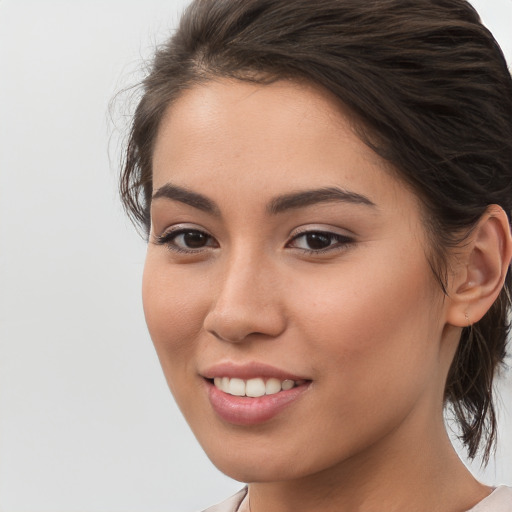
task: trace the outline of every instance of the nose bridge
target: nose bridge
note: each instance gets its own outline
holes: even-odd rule
[[[257,334],[269,336],[276,336],[284,329],[285,321],[278,289],[276,285],[277,277],[277,270],[276,266],[265,252],[247,244],[239,244],[225,259],[222,265],[222,270],[219,274],[211,308],[205,320],[205,328],[219,338],[231,342],[243,341],[249,334]]]
[[[251,248],[249,244],[240,244],[240,247],[233,251],[232,255],[227,259],[224,271],[223,294],[228,298],[230,294],[239,295],[242,299],[250,289],[251,291],[245,299],[251,300],[255,300],[260,291],[263,291],[265,274],[268,278],[271,271],[268,260],[264,255],[262,251]]]

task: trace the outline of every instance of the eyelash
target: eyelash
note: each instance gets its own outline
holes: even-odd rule
[[[155,244],[166,246],[170,250],[178,253],[193,254],[197,254],[202,252],[212,246],[208,245],[195,249],[191,248],[187,249],[179,246],[174,242],[180,235],[191,234],[200,235],[204,235],[208,241],[214,240],[213,237],[204,231],[194,228],[177,228],[177,229],[165,232],[162,235],[156,236]]]
[[[319,255],[327,253],[331,251],[346,249],[349,245],[353,244],[354,240],[348,236],[322,230],[316,230],[312,229],[294,235],[286,245],[287,248],[296,249],[308,255]],[[217,248],[218,246],[214,238],[204,231],[194,228],[179,228],[167,232],[155,237],[155,244],[165,246],[170,250],[174,252],[188,254],[198,254],[210,248]],[[325,248],[313,249],[301,247],[293,247],[293,242],[305,237],[314,235],[327,238],[330,242],[335,241]],[[206,237],[206,245],[198,248],[183,248],[176,244],[176,240],[180,235],[190,234],[204,236]],[[215,241],[213,246],[210,241]]]
[[[311,229],[313,230],[307,230],[297,234],[287,243],[287,247],[290,247],[293,242],[305,237],[314,235],[318,236],[319,235],[329,239],[330,242],[336,241],[324,248],[318,249],[296,248],[304,253],[314,255],[321,255],[333,251],[337,251],[345,249],[350,245],[354,243],[354,239],[344,235],[328,231]]]

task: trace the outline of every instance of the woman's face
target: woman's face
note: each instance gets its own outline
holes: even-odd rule
[[[143,282],[143,299],[147,323],[170,388],[187,421],[210,458],[223,472],[243,481],[268,481],[298,478],[331,468],[395,443],[411,441],[441,416],[444,381],[450,358],[441,342],[445,335],[446,306],[426,259],[427,244],[417,197],[393,176],[382,160],[354,135],[348,115],[332,97],[314,87],[282,81],[267,86],[220,79],[187,91],[168,111],[160,127],[154,153],[154,196],[151,209],[152,225]]]

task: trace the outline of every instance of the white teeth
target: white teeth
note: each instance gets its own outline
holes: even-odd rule
[[[265,387],[265,391],[267,395],[275,394],[281,391],[281,381],[276,378],[270,378],[266,383]]]
[[[294,381],[290,380],[284,380],[282,384],[282,389],[285,390],[289,390],[293,388],[295,384]]]
[[[259,397],[265,395],[266,387],[263,379],[259,378],[255,378],[247,381],[246,384],[246,390],[245,395],[251,397]]]
[[[296,382],[289,379],[282,381],[276,378],[271,378],[266,381],[262,378],[254,378],[246,381],[238,378],[220,377],[214,377],[214,383],[215,387],[228,394],[236,396],[245,396],[257,398],[262,396],[275,394],[281,391],[286,391],[291,389],[297,385],[305,381]]]
[[[246,384],[244,380],[236,378],[232,378],[229,382],[228,393],[232,395],[239,396],[245,396],[246,392]]]

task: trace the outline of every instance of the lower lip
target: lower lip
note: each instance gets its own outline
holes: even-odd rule
[[[246,426],[260,424],[270,420],[276,416],[298,399],[309,387],[309,382],[295,387],[289,390],[279,392],[275,394],[262,396],[257,398],[234,396],[226,393],[215,387],[211,382],[207,380],[208,397],[213,408],[217,415],[227,422],[237,425]]]

